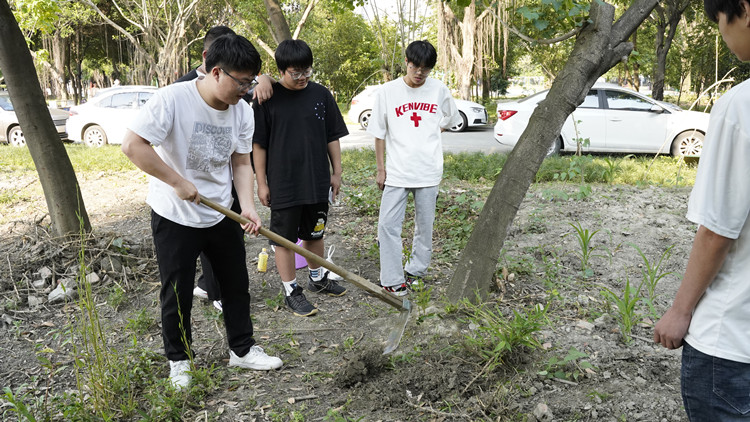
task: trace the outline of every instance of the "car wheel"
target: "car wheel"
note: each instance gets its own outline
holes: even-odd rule
[[[461,117],[461,121],[456,125],[448,129],[452,132],[462,132],[466,129],[467,125],[467,119],[466,115],[462,112],[459,111],[460,117]]]
[[[548,150],[547,155],[548,156],[554,156],[559,155],[562,148],[562,139],[559,137],[555,139],[555,140]]]
[[[15,126],[9,130],[7,138],[10,145],[17,147],[21,147],[26,146],[26,141],[20,126]]]
[[[695,130],[691,130],[680,133],[674,140],[671,147],[671,154],[676,157],[681,156],[700,156],[703,145],[704,137],[702,133]]]
[[[90,147],[100,147],[107,144],[108,142],[106,134],[101,126],[97,125],[92,125],[85,129],[83,136],[83,140],[86,145]]]
[[[371,119],[372,110],[364,110],[360,115],[358,121],[359,119],[359,123],[363,129],[367,129],[367,127],[369,123],[370,117]]]

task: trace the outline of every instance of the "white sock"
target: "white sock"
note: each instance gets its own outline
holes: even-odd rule
[[[309,269],[309,273],[312,280],[315,281],[319,281],[323,278],[323,274],[322,267],[318,267],[317,269]]]
[[[296,278],[291,281],[287,282],[282,282],[285,290],[285,296],[289,296],[294,288],[297,284],[296,282]]]

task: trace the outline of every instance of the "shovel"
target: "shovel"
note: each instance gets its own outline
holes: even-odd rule
[[[346,280],[400,311],[396,324],[388,336],[383,354],[391,353],[398,347],[406,326],[411,310],[411,304],[409,300],[401,299],[377,286],[365,279],[301,247],[264,227],[260,227],[259,233],[281,246],[286,248],[304,257],[309,261],[341,276]],[[252,223],[248,219],[233,211],[211,201],[201,195],[200,202],[241,224]]]

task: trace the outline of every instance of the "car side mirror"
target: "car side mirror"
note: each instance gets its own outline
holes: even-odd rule
[[[656,104],[655,104],[648,110],[653,113],[660,114],[664,113],[665,109],[662,107]]]

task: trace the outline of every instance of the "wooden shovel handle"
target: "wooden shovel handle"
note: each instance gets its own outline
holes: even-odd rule
[[[404,305],[404,301],[392,294],[385,291],[380,287],[361,277],[343,268],[338,266],[290,241],[283,237],[261,226],[259,233],[281,246],[286,248],[302,256],[308,261],[323,267],[339,275],[356,286],[366,291],[382,301],[401,311],[408,310],[409,307]],[[213,202],[201,195],[200,196],[200,202],[241,224],[253,223],[250,220],[227,208]]]

